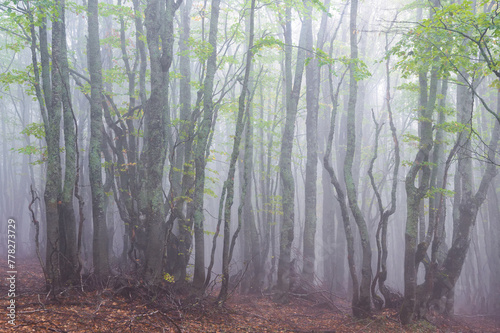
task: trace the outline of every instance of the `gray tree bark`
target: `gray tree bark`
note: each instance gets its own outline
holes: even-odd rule
[[[90,141],[89,164],[89,175],[91,188],[92,202],[93,234],[93,260],[94,272],[97,279],[101,281],[111,274],[108,259],[108,253],[106,221],[104,207],[104,194],[102,177],[101,156],[101,146],[103,125],[102,118],[102,67],[100,51],[99,32],[98,0],[88,0],[88,64],[91,83],[90,110]]]
[[[306,26],[306,41],[305,46],[309,53],[307,56],[312,59],[306,68],[306,96],[307,112],[306,121],[307,153],[305,183],[305,214],[303,244],[303,272],[304,278],[308,281],[313,282],[315,273],[315,251],[316,231],[317,215],[316,217],[317,185],[318,139],[318,123],[320,80],[320,69],[318,61],[312,54],[313,44],[312,21],[312,9],[309,3],[306,9],[306,18],[304,22]],[[322,50],[324,43],[324,35],[326,28],[327,15],[323,14],[320,28],[317,38],[317,48]],[[326,2],[326,9],[329,5],[329,1]]]
[[[346,156],[344,162],[344,177],[346,185],[346,190],[350,209],[357,224],[361,240],[362,250],[361,283],[360,282],[359,301],[357,304],[353,304],[353,314],[356,316],[364,316],[370,313],[371,303],[371,295],[370,288],[372,275],[371,260],[372,255],[371,250],[370,239],[364,217],[358,205],[357,194],[352,172],[353,162],[355,152],[356,134],[356,118],[355,120],[358,85],[356,79],[356,64],[353,62],[350,65],[350,72],[349,95],[347,119],[347,141]],[[349,30],[350,36],[351,60],[356,61],[358,58],[358,48],[357,44],[358,40],[358,35],[356,23],[357,18],[358,0],[351,0],[350,26]]]
[[[285,76],[286,116],[283,135],[281,143],[281,147],[279,164],[280,172],[283,211],[280,238],[280,252],[278,266],[278,287],[281,291],[280,296],[283,302],[288,301],[288,294],[290,287],[291,249],[294,236],[295,207],[294,202],[295,186],[291,168],[293,144],[298,101],[299,100],[303,73],[305,62],[305,54],[306,26],[303,24],[301,29],[295,74],[292,82],[292,38],[291,15],[291,7],[286,7],[286,19],[284,35],[285,43]]]
[[[212,5],[210,23],[210,31],[208,41],[212,48],[212,51],[207,61],[206,74],[204,82],[203,113],[203,117],[199,125],[197,137],[197,142],[194,153],[195,175],[195,185],[193,198],[194,210],[193,216],[195,245],[195,263],[193,281],[193,285],[196,289],[203,290],[205,279],[205,262],[203,222],[204,221],[203,210],[204,205],[203,201],[205,181],[205,173],[206,159],[205,154],[210,133],[212,126],[213,113],[214,113],[212,97],[213,97],[213,86],[214,78],[217,67],[216,59],[217,51],[217,40],[218,24],[220,5],[220,0],[213,0]]]
[[[63,112],[65,151],[65,162],[64,185],[62,191],[62,200],[60,211],[60,217],[61,249],[62,256],[61,261],[61,278],[64,283],[76,284],[80,281],[78,271],[79,261],[77,255],[76,223],[75,212],[73,208],[76,175],[76,138],[74,118],[71,103],[67,53],[65,14],[65,1],[61,0],[59,9],[61,30],[61,56],[58,65],[58,74],[61,78],[62,90],[62,102]]]

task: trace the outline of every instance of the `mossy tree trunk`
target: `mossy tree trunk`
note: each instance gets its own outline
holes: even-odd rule
[[[47,166],[46,181],[44,197],[46,209],[47,236],[46,251],[46,255],[47,289],[57,290],[60,285],[60,275],[59,256],[61,236],[59,226],[59,204],[61,197],[62,176],[59,146],[60,142],[61,106],[62,80],[57,70],[61,56],[61,24],[58,22],[53,22],[52,35],[52,74],[50,68],[50,63],[48,49],[46,20],[44,17],[40,32],[40,42],[42,73],[42,82],[44,94],[44,98],[47,111],[46,121],[44,121],[45,132],[45,136],[47,147]]]
[[[214,112],[213,102],[214,78],[217,67],[217,40],[220,0],[213,0],[212,4],[210,20],[210,29],[208,41],[211,46],[211,53],[207,61],[206,74],[203,87],[203,118],[199,124],[193,158],[195,166],[195,183],[193,199],[194,210],[193,217],[195,245],[195,257],[193,283],[194,287],[202,291],[204,287],[205,277],[204,226],[204,216],[203,212],[204,208],[205,169],[206,163],[206,153],[209,136],[212,128],[212,123]]]
[[[146,246],[144,272],[146,282],[152,286],[156,286],[162,278],[162,266],[164,257],[167,226],[165,219],[165,209],[163,189],[163,178],[165,161],[167,154],[169,125],[170,121],[168,103],[168,86],[169,78],[168,73],[172,62],[173,52],[173,21],[174,13],[181,3],[170,0],[164,3],[158,0],[149,0],[145,12],[145,20],[147,44],[149,50],[151,73],[151,92],[145,106],[145,117],[144,122],[145,128],[143,158],[143,166],[146,177],[144,190],[147,241]]]
[[[400,317],[403,324],[409,324],[414,318],[417,300],[417,263],[421,261],[416,258],[422,254],[417,254],[417,242],[418,232],[419,212],[421,201],[427,192],[430,178],[429,157],[433,142],[432,131],[432,116],[436,100],[437,88],[437,69],[433,68],[431,71],[430,86],[428,90],[427,76],[424,72],[419,74],[420,95],[419,104],[419,150],[407,175],[405,181],[405,187],[407,195],[407,216],[405,234],[404,288],[404,296],[403,305],[400,312]],[[419,187],[415,186],[415,180],[421,170],[421,175],[419,181]],[[421,243],[420,247],[422,250],[426,243]]]
[[[441,301],[444,297],[446,301],[445,310],[449,315],[453,313],[454,288],[462,270],[471,240],[471,231],[474,226],[479,209],[484,202],[486,198],[490,184],[498,172],[498,167],[494,163],[500,137],[500,122],[495,121],[494,129],[489,143],[486,147],[487,157],[490,162],[486,167],[476,192],[473,187],[472,148],[469,134],[472,129],[470,125],[473,111],[473,94],[470,88],[462,86],[457,91],[458,121],[466,125],[464,130],[459,137],[460,147],[457,171],[459,180],[456,185],[460,186],[459,195],[459,202],[457,211],[453,218],[453,232],[452,243],[442,264],[439,268],[433,283],[433,293],[430,301],[434,303]],[[496,113],[500,115],[500,95],[499,93]]]
[[[306,54],[305,55],[306,25],[302,24],[298,49],[295,74],[292,79],[292,37],[291,14],[291,7],[286,7],[286,19],[284,35],[285,45],[285,84],[286,116],[283,135],[282,137],[279,164],[280,173],[283,211],[280,238],[280,250],[278,266],[278,286],[283,302],[287,301],[290,284],[291,254],[291,249],[294,236],[295,204],[294,206],[295,186],[292,171],[292,154],[298,101],[300,96],[301,86]]]
[[[104,196],[101,161],[101,146],[103,126],[102,117],[102,67],[100,50],[99,31],[98,0],[88,0],[88,50],[87,48],[89,70],[91,85],[90,108],[90,141],[89,164],[89,173],[92,201],[93,235],[93,260],[94,272],[97,279],[101,281],[111,274],[108,259],[108,244],[105,212],[104,207]]]
[[[372,276],[371,259],[372,255],[369,235],[367,226],[363,215],[358,205],[357,193],[352,170],[356,144],[356,107],[358,86],[356,78],[356,64],[355,62],[358,58],[358,33],[356,23],[357,18],[358,0],[351,0],[350,24],[349,31],[350,35],[351,61],[349,72],[350,76],[347,121],[347,141],[346,154],[344,162],[344,176],[349,206],[358,227],[361,241],[362,251],[361,282],[360,280],[359,300],[357,304],[353,304],[353,314],[358,317],[361,317],[369,314],[371,306],[371,295],[370,288]]]
[[[191,78],[190,61],[188,52],[189,48],[190,24],[190,15],[192,0],[187,0],[181,8],[181,22],[182,28],[179,43],[180,58],[179,59],[179,68],[181,76],[180,83],[180,109],[181,129],[179,137],[181,143],[176,154],[178,160],[177,169],[182,170],[181,185],[181,196],[176,203],[176,209],[183,211],[185,206],[183,198],[187,195],[193,183],[192,168],[192,148],[194,125],[191,119],[191,89],[190,82]],[[193,224],[190,218],[191,214],[188,211],[187,214],[178,214],[179,222],[179,245],[177,250],[176,267],[175,275],[181,282],[185,281],[187,274],[186,270],[187,268],[193,238],[191,232]],[[187,202],[187,210],[192,210],[192,204]]]
[[[71,102],[67,50],[65,20],[65,5],[64,0],[61,0],[59,8],[61,32],[60,36],[61,40],[61,55],[58,65],[58,73],[61,77],[62,91],[61,90],[63,112],[65,151],[65,161],[64,184],[62,191],[62,200],[60,212],[60,221],[59,225],[61,236],[61,251],[62,255],[61,264],[61,278],[64,283],[75,284],[79,282],[78,269],[79,261],[77,255],[77,237],[75,212],[73,206],[76,176],[76,136],[74,118]]]

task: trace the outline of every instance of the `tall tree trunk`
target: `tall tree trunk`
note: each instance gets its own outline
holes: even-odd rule
[[[344,177],[346,185],[346,190],[350,208],[358,227],[361,240],[362,250],[362,257],[361,278],[359,298],[359,302],[353,305],[353,314],[358,317],[364,316],[370,312],[371,304],[371,295],[370,288],[372,275],[371,260],[372,255],[369,236],[367,226],[357,201],[357,193],[352,173],[353,159],[354,159],[356,138],[356,121],[355,117],[357,97],[356,65],[353,61],[350,66],[349,100],[348,104],[347,125],[347,142],[346,155],[344,163]],[[356,24],[358,5],[358,0],[351,0],[350,27],[350,36],[351,58],[354,62],[358,57],[358,34]]]
[[[39,27],[41,64],[41,74],[37,56],[37,38],[33,13],[29,11],[30,32],[31,40],[31,52],[33,69],[35,82],[34,87],[43,121],[48,153],[54,150],[50,145],[60,141],[53,137],[54,133],[53,128],[56,127],[59,134],[58,124],[53,127],[49,123],[57,118],[57,113],[54,113],[51,107],[51,92],[48,47],[46,25],[46,19],[44,16]],[[58,284],[58,270],[57,262],[53,262],[52,253],[57,250],[57,239],[58,225],[57,207],[55,204],[55,211],[52,202],[57,200],[57,169],[46,169],[46,185],[49,184],[49,188],[45,187],[44,200],[45,198],[45,212],[47,227],[47,240],[45,264],[46,270],[45,274],[47,291],[55,288]],[[3,140],[2,146],[3,156],[3,186],[7,188],[7,157],[6,140]],[[52,155],[48,155],[48,163],[50,166],[57,167],[57,161],[52,159]],[[2,132],[6,134],[5,125],[5,121],[2,121]],[[5,201],[4,208],[6,212],[9,205]],[[44,168],[40,168],[41,176]],[[40,206],[43,213],[43,208]]]
[[[317,218],[316,214],[317,182],[318,142],[318,122],[320,82],[320,67],[317,59],[314,56],[306,68],[306,97],[307,109],[306,124],[307,146],[307,154],[305,184],[305,212],[303,246],[303,272],[304,278],[308,281],[313,282],[314,278],[316,227]],[[306,26],[306,42],[305,46],[307,50],[313,50],[312,16],[312,10],[309,3],[306,10],[306,18],[304,23]],[[321,26],[317,38],[317,49],[322,49],[324,44],[324,34],[326,27],[327,16],[325,12],[322,16]],[[307,57],[312,57],[312,53],[310,51]],[[325,5],[329,7],[329,0]]]
[[[345,193],[340,183],[330,162],[334,135],[335,131],[335,124],[338,105],[338,98],[341,85],[344,77],[342,76],[335,93],[333,89],[332,75],[330,70],[329,80],[330,90],[330,96],[332,104],[329,133],[327,138],[325,154],[323,160],[325,169],[326,169],[329,175],[331,183],[335,188],[337,195],[337,199],[340,206],[341,214],[346,238],[347,248],[347,253],[348,265],[353,289],[351,302],[353,309],[359,302],[359,282],[356,270],[354,258],[354,239],[352,231],[348,207]]]
[[[179,64],[179,68],[181,76],[180,83],[180,111],[181,129],[179,137],[181,144],[177,152],[178,168],[183,171],[181,182],[182,187],[180,200],[178,209],[183,210],[184,207],[183,198],[191,188],[193,182],[191,160],[194,122],[190,121],[191,111],[191,89],[190,82],[191,78],[190,61],[188,53],[189,48],[190,24],[190,15],[192,0],[187,0],[181,9],[181,22],[182,28],[179,43],[179,51],[180,55]],[[192,242],[192,221],[188,218],[179,218],[179,246],[177,250],[177,272],[176,274],[181,282],[185,281],[187,275],[186,271],[189,259],[190,250]],[[188,203],[189,209],[193,206]],[[186,214],[187,217],[192,214]]]
[[[144,191],[146,200],[145,208],[147,241],[145,255],[145,263],[144,270],[146,282],[150,285],[156,286],[162,278],[162,267],[165,250],[165,244],[167,228],[165,221],[165,210],[163,188],[163,171],[167,153],[169,125],[168,86],[168,74],[171,64],[173,55],[173,18],[175,11],[180,4],[172,0],[166,1],[166,5],[158,0],[149,0],[145,12],[145,25],[147,29],[146,35],[150,58],[151,76],[151,93],[145,107],[145,146],[143,152],[146,178]]]
[[[278,287],[281,292],[282,301],[286,302],[288,298],[288,294],[290,286],[291,250],[294,234],[294,213],[295,207],[294,202],[295,186],[291,168],[292,160],[292,154],[298,101],[300,94],[303,73],[305,62],[305,51],[304,47],[306,38],[306,25],[302,25],[298,50],[295,75],[292,83],[292,38],[291,15],[291,7],[286,7],[286,24],[284,33],[285,41],[285,78],[286,86],[285,90],[286,102],[286,116],[283,135],[281,143],[281,148],[279,164],[282,193],[282,203],[283,211],[280,238],[280,252],[278,266]]]
[[[381,197],[378,190],[375,185],[375,181],[372,172],[373,164],[377,155],[376,149],[368,172],[370,177],[371,183],[376,195],[380,217],[379,223],[376,234],[376,240],[378,253],[377,262],[377,270],[372,285],[372,295],[375,306],[381,307],[383,305],[377,302],[378,297],[375,293],[375,286],[378,281],[380,291],[384,298],[384,307],[395,307],[395,295],[389,290],[385,284],[388,272],[387,267],[388,248],[387,247],[387,237],[389,217],[395,213],[397,201],[397,190],[399,169],[400,157],[399,142],[393,117],[391,106],[390,55],[386,60],[386,103],[389,119],[391,133],[394,144],[394,161],[391,192],[391,203],[389,209],[384,209]],[[385,49],[387,53],[389,48],[388,36],[388,32],[385,35]],[[376,148],[378,147],[378,134],[375,142]]]
[[[90,141],[89,164],[89,175],[92,199],[93,235],[93,258],[94,272],[98,280],[102,280],[111,274],[108,259],[107,233],[104,206],[104,194],[102,177],[101,158],[101,146],[103,125],[102,118],[102,67],[100,51],[98,5],[98,0],[88,0],[88,62],[91,84],[90,115]]]
[[[210,23],[210,30],[208,42],[211,46],[212,50],[207,62],[206,74],[204,82],[203,113],[203,117],[199,125],[196,146],[194,153],[195,173],[195,186],[193,199],[194,209],[193,217],[194,221],[195,255],[195,263],[193,281],[193,286],[199,290],[203,289],[205,277],[204,229],[203,225],[204,219],[203,211],[204,201],[205,172],[207,144],[211,129],[214,111],[212,98],[214,88],[213,86],[214,78],[217,67],[216,57],[217,53],[217,42],[218,24],[220,5],[220,0],[214,0],[212,3]]]
[[[76,224],[75,213],[73,207],[75,185],[76,177],[76,137],[74,119],[71,103],[68,66],[66,37],[65,14],[65,5],[64,0],[61,0],[59,9],[61,30],[61,56],[58,71],[61,77],[62,89],[62,98],[64,129],[65,151],[65,171],[60,213],[61,253],[62,253],[61,270],[61,278],[64,283],[75,284],[79,282],[79,278],[77,270],[79,263],[77,256]]]
[[[439,301],[444,297],[447,301],[446,312],[453,313],[454,288],[462,270],[471,240],[471,231],[474,226],[479,209],[485,200],[491,182],[498,172],[495,162],[495,157],[500,135],[500,123],[496,121],[490,142],[486,148],[488,160],[492,162],[487,165],[477,189],[474,194],[473,181],[471,147],[470,139],[467,134],[471,130],[469,121],[472,117],[473,105],[472,91],[462,86],[457,90],[459,113],[459,120],[466,125],[465,129],[466,133],[462,133],[461,138],[465,138],[461,147],[459,162],[457,170],[460,178],[460,201],[457,212],[454,216],[453,241],[443,263],[435,277],[432,300]],[[500,114],[500,93],[498,93],[497,102],[497,115]]]
[[[245,123],[251,121],[249,112],[252,95],[248,92],[251,66],[253,56],[254,22],[255,0],[252,0],[250,9],[248,50],[246,55],[245,72],[242,84],[242,90],[239,99],[237,120],[229,169],[228,176],[224,186],[223,193],[220,200],[224,200],[224,192],[226,192],[224,212],[224,231],[222,267],[222,283],[221,290],[218,297],[218,301],[223,304],[226,300],[228,295],[229,279],[229,267],[236,239],[241,228],[242,218],[242,210],[245,203],[248,187],[251,178],[251,174],[249,168],[249,162],[245,157],[244,176],[244,182],[242,185],[241,203],[238,209],[238,226],[231,239],[230,227],[231,219],[231,208],[233,203],[234,193],[234,183],[236,164],[239,155],[241,138],[245,127]],[[247,129],[247,144],[250,136],[250,131]],[[251,149],[251,145],[246,145],[246,150]]]
[[[261,240],[259,239],[258,226],[259,214],[258,209],[258,196],[256,196],[257,211],[254,210],[252,201],[253,197],[252,193],[257,193],[258,190],[254,170],[254,117],[253,113],[254,109],[251,101],[255,92],[256,86],[253,74],[253,62],[249,63],[250,68],[247,91],[249,94],[246,109],[246,124],[244,136],[243,179],[242,186],[246,191],[245,196],[241,190],[240,194],[240,200],[243,200],[242,204],[243,244],[244,248],[243,255],[243,262],[251,266],[250,272],[245,275],[241,283],[241,288],[243,292],[260,293],[263,287],[263,255]],[[248,43],[247,52],[252,52],[254,33],[254,20],[255,4],[252,2],[249,16],[246,17],[245,24],[245,29],[252,41]],[[255,179],[255,188],[251,185]]]
[[[50,75],[47,42],[47,34],[45,21],[40,29],[40,43],[42,63],[42,74],[43,86],[45,94],[45,102],[47,106],[47,123],[45,123],[45,135],[47,146],[47,168],[46,183],[44,197],[46,208],[47,237],[46,252],[46,267],[48,279],[48,288],[54,291],[60,286],[60,269],[59,262],[61,237],[59,227],[59,204],[61,197],[62,174],[59,147],[60,139],[61,105],[62,81],[57,69],[59,65],[61,57],[61,24],[55,20],[53,23],[52,34],[52,78]],[[50,87],[49,81],[53,86]]]
[[[436,99],[437,89],[437,69],[433,67],[431,71],[429,94],[428,97],[427,80],[427,75],[423,73],[419,74],[420,91],[419,112],[419,126],[420,148],[406,177],[405,181],[405,185],[407,196],[407,216],[405,234],[404,291],[404,299],[400,314],[400,317],[403,324],[407,324],[411,322],[414,316],[416,307],[417,285],[417,266],[423,257],[427,244],[423,242],[419,244],[419,251],[417,254],[417,244],[419,213],[420,204],[428,190],[430,175],[430,169],[428,165],[429,159],[429,154],[433,144],[432,137],[432,115]],[[415,186],[415,181],[420,171],[422,171],[418,187]]]

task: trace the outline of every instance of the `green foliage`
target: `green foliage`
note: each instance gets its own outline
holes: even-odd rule
[[[452,197],[456,194],[455,193],[454,191],[442,188],[431,187],[426,193],[425,196],[427,198],[432,198],[434,199],[436,194],[440,194],[443,196],[452,198],[450,197]]]
[[[66,2],[66,8],[72,12],[78,15],[85,13],[86,13],[87,9],[87,6],[78,4],[77,2],[69,1],[70,2]]]
[[[13,69],[9,71],[8,72],[0,73],[0,83],[2,83],[6,85],[17,84],[23,85],[27,82],[29,82],[29,78],[28,71],[24,70]]]
[[[405,82],[407,83],[403,83],[396,88],[399,90],[404,90],[413,92],[417,92],[419,91],[419,87],[417,83],[413,82]]]
[[[41,139],[45,137],[45,132],[44,125],[41,123],[31,123],[26,126],[26,127],[21,133],[29,136],[32,135],[37,139]]]
[[[103,70],[103,81],[107,83],[124,84],[127,80],[127,76],[125,72],[122,67],[117,66],[115,66],[107,70]]]
[[[436,126],[442,129],[446,132],[451,133],[459,133],[470,128],[468,124],[463,124],[459,122],[455,121],[448,121],[450,122],[445,122],[441,124],[437,124]]]
[[[253,47],[253,51],[255,55],[258,55],[259,51],[265,48],[275,48],[280,49],[280,50],[284,48],[284,42],[271,35],[269,35],[262,38],[255,40]]]
[[[269,202],[265,204],[268,208],[268,212],[269,211],[278,215],[283,215],[282,203],[283,199],[281,195],[273,195],[269,196]]]
[[[174,283],[175,281],[175,280],[174,276],[173,276],[168,273],[164,273],[163,278],[163,279],[169,283]]]
[[[372,75],[368,69],[368,67],[365,62],[358,58],[356,59],[352,59],[347,56],[343,56],[339,58],[333,58],[329,56],[326,52],[318,48],[313,49],[318,60],[319,66],[328,65],[334,65],[340,63],[347,67],[352,65],[354,68],[354,76],[357,82],[366,79]]]
[[[31,155],[39,153],[41,151],[36,147],[31,145],[27,145],[27,146],[16,149],[12,148],[12,150],[22,154],[29,155]]]
[[[215,232],[206,230],[203,230],[203,233],[208,236],[212,236],[215,235]],[[221,236],[223,235],[218,235]]]
[[[120,37],[118,34],[112,34],[100,40],[101,45],[107,45],[111,46],[115,48],[119,48],[121,46],[121,42]]]
[[[420,142],[420,137],[409,133],[405,133],[404,135],[403,133],[403,142],[407,143],[410,142]]]
[[[332,16],[328,11],[326,7],[324,5],[322,1],[316,0],[311,0],[312,5],[316,8],[323,12],[324,12],[328,15],[327,16],[331,18]]]
[[[99,15],[104,17],[113,16],[122,16],[126,17],[131,18],[134,16],[133,9],[127,6],[123,6],[123,5],[120,6],[103,2],[99,2]]]
[[[204,194],[211,196],[213,198],[217,198],[217,196],[215,192],[211,189],[207,187],[205,187],[204,192]]]
[[[500,56],[500,49],[498,45],[498,37],[500,37],[500,18],[496,11],[484,12],[480,5],[475,10],[473,1],[464,1],[460,3],[454,3],[434,8],[432,17],[424,20],[416,27],[408,32],[390,51],[390,55],[396,55],[399,59],[397,66],[402,72],[404,77],[408,77],[421,71],[427,71],[432,65],[438,68],[440,77],[446,77],[451,73],[465,72],[470,74],[475,72],[480,74],[487,75],[500,69],[500,64],[497,60]],[[489,2],[481,1],[483,5]]]
[[[190,37],[188,41],[188,44],[190,49],[194,54],[196,58],[197,59],[201,62],[202,62],[206,61],[209,57],[213,50],[213,46],[207,41],[203,41],[197,40],[192,37]]]

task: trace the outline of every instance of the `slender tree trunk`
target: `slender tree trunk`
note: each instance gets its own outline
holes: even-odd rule
[[[305,209],[303,255],[303,275],[307,281],[313,282],[315,273],[314,267],[315,263],[315,256],[316,226],[317,218],[316,214],[317,184],[318,142],[318,123],[320,80],[320,69],[318,60],[313,57],[306,68],[306,84],[307,88],[306,93],[307,112],[306,121],[307,147],[306,176],[305,174]],[[307,50],[313,50],[312,18],[311,16],[312,10],[308,4],[305,22],[307,39],[305,46]],[[324,33],[326,29],[327,17],[325,13],[322,17],[321,25],[317,39],[317,48],[322,50],[324,42]],[[325,6],[329,7],[329,0]],[[314,56],[309,53],[308,57]]]
[[[36,52],[37,42],[37,38],[33,14],[29,11],[31,44],[31,52],[33,69],[35,82],[34,87],[43,121],[47,145],[50,139],[56,141],[49,135],[51,128],[49,120],[53,118],[50,106],[50,79],[48,49],[46,25],[46,18],[43,18],[39,29],[41,62],[41,74]],[[54,227],[54,218],[49,201],[58,198],[53,196],[54,192],[52,191],[47,192],[47,187],[45,187],[45,194],[49,200],[45,199],[45,212],[47,224],[47,244],[55,243],[55,239],[53,234],[49,234],[48,229]],[[58,277],[57,270],[52,270],[53,265],[50,261],[51,255],[45,257],[45,267],[48,269],[45,273],[46,285],[47,290],[49,290],[57,285],[57,281],[53,279]],[[2,141],[3,160],[3,181],[4,187],[7,187],[7,158],[6,139]],[[56,180],[55,175],[51,174],[55,169],[46,171],[46,176],[47,182],[52,179]],[[2,122],[2,132],[6,133],[4,120]],[[8,204],[6,199],[3,206],[6,212]],[[47,254],[52,253],[54,249],[49,250],[47,246],[46,251]],[[40,167],[41,177],[44,171]],[[57,165],[54,160],[51,165]],[[43,207],[40,205],[41,210],[43,215]],[[49,220],[47,214],[51,215]],[[51,184],[55,190],[54,184]]]
[[[359,300],[358,304],[353,304],[353,312],[356,317],[364,316],[370,312],[371,304],[371,295],[370,288],[372,275],[371,260],[372,255],[369,235],[365,220],[358,205],[357,197],[357,193],[352,173],[353,159],[354,159],[356,138],[356,121],[355,117],[356,109],[357,95],[356,64],[350,63],[350,70],[349,99],[348,105],[347,124],[347,144],[346,155],[344,163],[344,177],[346,185],[346,190],[350,208],[358,227],[361,240],[362,250],[362,257],[361,278]],[[351,59],[358,59],[358,36],[356,24],[358,5],[358,0],[351,0],[350,27],[350,37]]]
[[[195,263],[193,281],[193,286],[197,289],[202,290],[205,282],[205,272],[204,229],[203,224],[204,220],[203,211],[203,201],[205,181],[206,152],[208,140],[212,126],[214,111],[212,98],[214,89],[213,85],[215,73],[217,68],[216,58],[217,52],[217,40],[218,24],[220,5],[220,0],[214,0],[212,3],[210,23],[209,44],[211,45],[212,51],[208,59],[204,84],[203,117],[199,125],[196,146],[194,153],[195,173],[195,186],[193,199],[194,209],[193,217],[194,221],[195,255]]]
[[[291,8],[287,6],[286,11],[285,44],[285,69],[286,73],[285,78],[286,86],[285,90],[286,98],[286,116],[283,135],[281,145],[280,159],[279,163],[282,192],[282,203],[283,211],[280,238],[280,252],[278,266],[278,287],[281,292],[282,301],[287,301],[290,284],[291,254],[291,249],[294,236],[294,224],[295,218],[294,213],[295,207],[294,202],[295,186],[291,168],[292,160],[292,153],[298,100],[300,96],[300,92],[305,61],[305,52],[304,48],[306,37],[306,27],[303,23],[301,30],[299,45],[297,56],[296,69],[292,87],[292,75],[291,71],[292,45]]]
[[[224,231],[222,267],[222,284],[218,299],[219,303],[223,304],[226,300],[228,295],[229,279],[229,267],[236,238],[241,228],[242,218],[242,210],[246,199],[249,181],[252,177],[249,168],[249,161],[245,157],[244,176],[244,181],[242,185],[241,203],[238,209],[238,226],[231,239],[230,227],[231,219],[231,208],[233,203],[234,193],[234,183],[236,164],[240,150],[240,143],[246,123],[250,121],[250,114],[249,114],[251,98],[251,93],[248,92],[251,66],[253,56],[254,22],[255,0],[251,0],[251,4],[249,22],[249,32],[248,49],[246,59],[244,79],[243,78],[242,89],[239,99],[237,121],[233,144],[233,149],[230,162],[228,176],[224,186],[226,190],[224,213]],[[246,136],[246,140],[253,139],[250,137],[250,132],[247,128]],[[246,150],[251,149],[251,145],[246,145]],[[224,200],[224,193],[221,197],[221,201]]]
[[[252,180],[255,179],[254,172],[254,117],[253,113],[254,109],[251,101],[256,88],[256,82],[254,82],[253,69],[253,65],[250,61],[250,71],[248,81],[247,93],[249,93],[246,109],[246,124],[244,136],[243,180],[243,184],[246,184],[246,192],[244,197],[242,191],[240,197],[243,202],[242,220],[244,235],[243,241],[244,247],[244,251],[243,256],[244,262],[249,264],[251,268],[250,272],[245,275],[241,283],[241,289],[245,292],[260,293],[263,287],[263,272],[262,244],[259,238],[257,221],[259,212],[254,212],[252,200],[253,196],[252,193],[256,193],[258,190],[257,186],[253,187]],[[254,35],[254,4],[251,3],[251,13],[245,21],[246,31],[252,40],[250,45],[250,40],[247,48],[247,52],[252,52],[252,58],[253,56],[252,48]],[[256,195],[256,202],[258,208],[258,198]]]
[[[377,304],[375,292],[375,286],[378,281],[380,291],[384,298],[384,306],[391,308],[395,306],[396,295],[389,290],[385,284],[388,272],[387,267],[388,248],[387,247],[387,237],[389,217],[395,213],[397,202],[397,190],[400,158],[399,141],[398,139],[391,106],[391,96],[390,92],[391,88],[390,73],[390,57],[388,56],[386,60],[386,103],[389,119],[391,133],[394,144],[394,161],[391,192],[391,202],[390,209],[384,209],[381,197],[378,190],[375,185],[375,181],[371,172],[377,153],[376,151],[368,172],[370,177],[371,183],[377,198],[380,217],[376,235],[377,248],[378,252],[377,269],[372,285],[372,294],[375,305],[381,308],[382,304]],[[387,53],[389,46],[388,39],[388,32],[385,36],[386,43],[385,48]],[[376,147],[378,147],[378,136],[377,134]]]
[[[347,243],[347,253],[348,265],[352,283],[352,298],[351,302],[353,309],[359,302],[359,282],[356,270],[354,258],[354,239],[351,227],[350,217],[345,193],[340,183],[330,162],[335,128],[335,124],[338,105],[338,99],[340,87],[342,82],[343,75],[338,85],[336,92],[333,91],[333,85],[331,73],[329,77],[330,91],[330,96],[332,104],[329,133],[327,138],[325,154],[323,160],[325,168],[329,174],[330,180],[336,191],[338,201],[340,206],[342,219]]]

